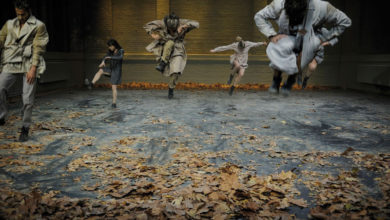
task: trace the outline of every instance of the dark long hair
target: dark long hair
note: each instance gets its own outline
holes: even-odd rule
[[[13,3],[14,3],[14,7],[18,9],[29,10],[31,10],[31,5],[29,0],[14,0]]]
[[[110,39],[109,41],[108,39],[107,45],[109,46],[113,46],[117,49],[119,50],[123,48],[119,45],[119,43],[114,39]]]
[[[285,0],[284,8],[285,8],[287,16],[289,17],[290,22],[290,26],[294,26],[302,23],[306,13],[308,5],[307,4],[307,0]]]

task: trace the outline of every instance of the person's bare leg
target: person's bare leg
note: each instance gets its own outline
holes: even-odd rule
[[[245,69],[241,67],[238,68],[238,73],[235,75],[231,88],[230,87],[229,95],[232,95],[235,88],[239,83],[241,79],[245,72]]]
[[[245,69],[244,68],[240,68],[238,72],[236,77],[235,77],[233,85],[236,86],[238,85],[245,72]]]
[[[233,66],[232,71],[229,77],[229,79],[227,83],[228,84],[232,86],[234,81],[233,78],[234,80],[235,75],[239,72],[240,68],[240,67],[239,63],[235,60],[233,63]]]
[[[116,108],[117,94],[117,85],[112,85],[112,96],[113,94],[112,103],[112,107],[115,108]]]
[[[100,79],[103,74],[104,74],[103,69],[99,69],[99,70],[95,75],[92,81],[92,84],[94,84]]]
[[[306,70],[304,78],[302,84],[302,89],[305,89],[307,85],[307,82],[312,75],[313,73],[316,69],[318,65],[317,61],[314,58],[309,64],[307,70]]]

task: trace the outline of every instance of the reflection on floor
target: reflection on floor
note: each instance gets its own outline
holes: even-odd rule
[[[24,143],[15,143],[21,124],[21,119],[18,105],[13,103],[5,126],[0,127],[0,183],[2,198],[1,216],[15,216],[22,209],[31,216],[55,216],[65,212],[72,217],[89,216],[112,217],[121,216],[203,218],[214,216],[225,218],[289,216],[293,214],[299,218],[314,217],[366,216],[389,217],[390,137],[390,102],[388,97],[334,90],[330,91],[295,91],[288,97],[271,95],[263,91],[238,91],[231,97],[224,91],[176,91],[174,100],[167,100],[167,91],[155,90],[119,90],[118,108],[112,110],[110,90],[98,89],[91,91],[83,90],[39,97],[34,108],[31,141]],[[36,204],[33,210],[20,208],[19,200],[24,200]],[[67,197],[84,200],[83,204],[76,203]],[[54,211],[47,213],[38,208],[43,206]],[[38,189],[43,196],[38,198],[32,189]],[[127,201],[113,208],[115,201]],[[60,208],[61,201],[69,205]]]

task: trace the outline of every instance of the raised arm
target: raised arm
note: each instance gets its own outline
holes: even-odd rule
[[[332,24],[333,26],[328,30],[330,31],[322,31],[323,29],[320,31],[322,32],[319,36],[322,41],[328,41],[332,44],[333,43],[334,44],[338,41],[336,40],[332,40],[335,39],[343,33],[345,29],[351,26],[352,22],[350,18],[344,13],[333,6],[329,3],[328,2],[327,9],[326,18],[326,22]]]
[[[180,25],[179,29],[182,29],[180,30],[179,31],[180,34],[183,30],[185,32],[183,33],[188,33],[190,31],[194,29],[199,28],[199,22],[198,22],[194,20],[184,19],[180,19]]]
[[[40,59],[41,55],[42,57],[46,50],[46,45],[48,44],[49,40],[49,36],[47,32],[45,24],[41,23],[37,28],[37,32],[33,41],[33,50],[32,61],[32,65],[37,66],[38,66]]]
[[[209,51],[213,53],[217,52],[220,52],[228,50],[235,50],[237,47],[237,43],[234,43],[229,45],[223,46],[222,46],[215,48],[211,50]]]
[[[284,6],[283,4],[284,0],[275,0],[270,4],[268,5],[257,13],[256,14],[254,18],[256,25],[261,33],[263,33],[268,39],[269,37],[277,35],[277,34],[270,21],[270,20],[274,20],[278,19],[281,13]]]
[[[153,31],[162,30],[164,27],[165,26],[163,21],[161,20],[156,20],[149,22],[146,24],[144,26],[145,31],[149,34]]]

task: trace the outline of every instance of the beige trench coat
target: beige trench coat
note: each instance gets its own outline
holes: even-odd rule
[[[149,35],[153,31],[158,31],[163,39],[154,41],[146,47],[146,51],[154,53],[157,57],[157,60],[159,60],[161,56],[163,47],[163,42],[164,44],[167,40],[171,40],[175,41],[173,53],[170,59],[169,64],[164,73],[165,76],[169,76],[173,74],[173,73],[177,73],[182,74],[186,65],[187,57],[186,48],[185,50],[184,40],[185,34],[194,29],[199,27],[199,23],[196,21],[185,19],[180,19],[180,25],[187,25],[188,27],[182,35],[177,33],[173,36],[169,35],[164,23],[163,20],[158,20],[152,21],[146,24],[144,28]]]
[[[10,20],[8,20],[1,30],[0,35],[0,42],[1,58],[2,72],[13,73],[25,73],[29,71],[32,65],[37,66],[37,77],[45,72],[46,66],[43,56],[49,41],[49,37],[44,23],[40,21],[31,15],[22,28],[20,30],[19,22],[17,18]]]

